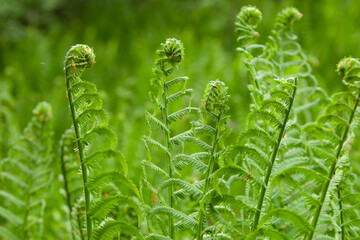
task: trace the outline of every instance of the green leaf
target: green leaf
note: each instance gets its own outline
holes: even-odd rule
[[[96,191],[100,188],[101,188],[105,185],[112,183],[117,183],[127,187],[134,192],[139,199],[140,199],[140,194],[135,184],[129,179],[126,176],[119,172],[115,171],[107,171],[109,172],[104,172],[95,177],[88,180],[88,184],[87,185],[89,190],[92,191]]]
[[[197,199],[201,199],[200,198],[202,194],[202,191],[201,191],[193,185],[183,180],[179,179],[171,178],[172,179],[168,179],[163,182],[160,187],[160,191],[162,191],[170,186],[178,186],[182,188],[189,194],[193,196]]]
[[[94,153],[89,156],[85,157],[84,160],[85,164],[89,165],[89,166],[93,165],[100,164],[105,160],[112,158],[116,160],[116,162],[120,162],[121,165],[125,175],[127,175],[128,169],[126,161],[124,157],[121,152],[115,150],[109,149],[105,149],[107,150],[101,150]]]
[[[4,227],[0,226],[0,237],[2,237],[2,239],[7,240],[18,240],[18,239],[14,234]]]
[[[119,233],[123,233],[123,232],[127,233],[131,236],[136,236],[138,240],[143,240],[144,238],[143,237],[137,228],[124,221],[109,221],[104,224],[102,224],[99,228],[94,231],[92,236],[92,240],[107,240],[111,239]]]
[[[292,223],[292,225],[300,230],[305,233],[312,231],[312,227],[310,225],[308,221],[298,214],[296,212],[286,209],[279,208],[279,209],[270,210],[268,213],[263,216],[262,217],[259,223],[259,228],[261,228],[268,220],[273,218],[274,217],[278,217],[283,218]]]
[[[165,206],[160,206],[153,208],[150,212],[147,218],[152,218],[157,215],[161,214],[171,216],[180,220],[181,220],[184,225],[190,228],[195,229],[197,226],[197,222],[193,219],[185,214],[179,211],[169,207]]]
[[[6,219],[9,223],[16,226],[20,226],[22,223],[23,222],[21,218],[16,215],[9,210],[6,209],[0,206],[0,216],[1,216]]]
[[[103,219],[106,215],[108,213],[115,207],[119,205],[126,205],[126,204],[130,206],[134,209],[138,216],[138,224],[142,223],[141,222],[141,214],[140,206],[131,198],[126,196],[114,195],[116,196],[111,196],[92,202],[92,204],[89,211],[89,215],[95,220],[99,220]]]

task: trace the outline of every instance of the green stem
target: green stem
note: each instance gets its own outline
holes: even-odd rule
[[[60,154],[61,168],[64,181],[64,185],[66,196],[66,202],[69,209],[70,231],[71,229],[72,235],[72,239],[75,239],[74,232],[73,234],[71,221],[72,219],[72,214],[71,197],[68,185],[67,177],[66,172],[64,156],[64,147],[62,146],[60,150]]]
[[[267,188],[268,182],[269,182],[273,166],[275,162],[277,155],[285,130],[289,117],[291,111],[297,88],[297,79],[295,79],[295,84],[293,92],[292,97],[290,101],[289,107],[284,119],[281,130],[279,133],[278,138],[270,159],[268,168],[267,169],[263,185],[262,185],[258,202],[254,218],[253,226],[252,231],[256,231],[259,222],[263,204],[264,199]]]
[[[343,214],[342,210],[343,210],[341,198],[341,194],[339,189],[337,185],[337,189],[339,204],[340,218],[341,234],[341,240],[345,240],[345,226],[343,225],[344,221]]]
[[[326,181],[322,188],[320,200],[320,204],[317,208],[311,226],[312,224],[312,230],[308,235],[308,236],[303,239],[306,239],[311,240],[313,237],[317,224],[322,208],[328,189],[331,180],[334,174],[335,174],[337,161],[341,153],[341,151],[348,135],[349,130],[353,120],[359,103],[360,93],[359,93],[357,97],[356,102],[351,115],[340,142],[336,153],[335,158],[332,164]],[[344,228],[342,228],[343,235],[342,233],[343,238],[341,239],[345,239],[344,232]],[[342,213],[340,214],[341,221],[343,220]]]
[[[168,104],[166,92],[166,78],[164,79],[162,96],[164,108],[163,113],[163,118],[164,124],[168,129],[168,108],[167,110]],[[174,229],[174,220],[172,216],[169,216],[169,234],[171,239],[174,239],[175,234]],[[174,190],[172,185],[170,185],[168,191],[168,197],[169,205],[172,209],[174,206],[174,201],[173,194]],[[173,176],[171,164],[171,157],[170,155],[166,153],[167,166],[167,170],[170,180]],[[164,131],[164,134],[166,147],[170,152],[170,134],[168,131]]]
[[[208,192],[210,184],[210,175],[213,171],[213,169],[215,161],[215,155],[218,144],[219,130],[219,123],[221,119],[221,111],[218,116],[218,118],[216,124],[215,134],[213,138],[211,153],[210,158],[209,165],[207,169],[206,175],[204,188],[203,190],[201,200],[207,192]],[[202,232],[203,230],[203,222],[204,214],[202,210],[200,210],[199,214],[197,230],[197,235],[196,239],[198,240],[202,240],[203,238]]]
[[[84,191],[85,197],[85,209],[86,215],[87,235],[87,239],[89,240],[91,239],[92,229],[92,222],[88,212],[90,208],[90,193],[87,186],[87,177],[88,179],[87,173],[87,169],[85,164],[83,160],[84,159],[83,146],[82,142],[79,140],[81,139],[80,134],[78,123],[77,124],[74,106],[72,100],[72,96],[70,88],[70,84],[69,79],[67,75],[67,69],[65,69],[65,73],[67,92],[68,100],[70,108],[73,125],[74,126],[76,142],[79,153],[79,162],[80,160],[82,174]]]

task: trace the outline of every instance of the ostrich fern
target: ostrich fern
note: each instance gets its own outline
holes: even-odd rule
[[[86,68],[91,68],[95,61],[95,55],[92,49],[85,45],[74,45],[65,56],[65,75],[67,92],[67,96],[69,104],[81,168],[85,200],[86,228],[87,239],[107,239],[120,233],[126,233],[140,236],[139,230],[129,222],[125,221],[125,216],[121,216],[121,220],[112,220],[118,216],[115,213],[110,219],[106,217],[109,212],[120,205],[128,204],[135,209],[139,218],[137,223],[140,224],[141,216],[138,204],[132,197],[128,197],[121,193],[124,186],[128,187],[139,199],[140,197],[137,187],[131,180],[127,178],[127,167],[126,162],[121,153],[115,150],[117,143],[116,135],[108,126],[108,116],[102,108],[102,100],[98,93],[94,84],[81,80],[80,77]],[[104,160],[112,160],[119,163],[122,168],[118,170],[102,170],[106,165]]]

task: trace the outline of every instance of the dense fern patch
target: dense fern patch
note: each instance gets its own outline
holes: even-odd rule
[[[126,159],[117,148],[117,135],[110,125],[110,117],[103,107],[103,97],[107,95],[98,91],[95,84],[82,79],[84,72],[95,64],[95,51],[87,45],[78,44],[70,48],[65,57],[64,67],[66,94],[71,121],[63,123],[66,130],[60,139],[54,139],[51,127],[52,117],[50,103],[40,102],[33,112],[33,117],[20,137],[9,137],[16,129],[6,127],[13,121],[10,95],[1,95],[0,128],[2,138],[0,142],[0,239],[79,239],[83,240],[120,239],[158,240],[273,239],[360,239],[359,179],[350,161],[350,151],[355,141],[359,120],[360,76],[360,60],[352,57],[342,59],[337,66],[337,71],[346,91],[334,93],[331,97],[320,87],[294,31],[295,23],[302,19],[302,15],[296,8],[286,8],[279,13],[269,36],[260,40],[256,29],[262,20],[262,13],[255,6],[244,6],[236,17],[235,28],[238,45],[237,52],[249,76],[248,91],[251,101],[246,121],[240,123],[234,122],[229,114],[232,100],[228,84],[220,80],[208,79],[201,101],[197,102],[193,89],[187,88],[194,79],[179,74],[182,62],[186,61],[183,43],[175,38],[167,38],[156,53],[152,79],[148,81],[151,89],[143,123],[148,128],[139,145],[144,151],[140,159]],[[133,180],[129,175],[129,161],[141,169]],[[62,194],[62,206],[52,203],[51,195],[54,191]],[[231,128],[238,125],[243,131],[233,133]]]

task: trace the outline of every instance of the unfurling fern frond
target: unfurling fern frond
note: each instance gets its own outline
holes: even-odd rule
[[[25,129],[23,134],[19,140],[11,148],[7,158],[3,159],[1,163],[2,171],[0,174],[1,181],[0,196],[1,205],[0,210],[0,218],[7,230],[0,230],[0,237],[7,239],[35,239],[40,239],[44,237],[44,223],[46,202],[48,198],[48,192],[51,185],[52,177],[52,173],[49,167],[52,157],[51,153],[52,149],[51,144],[52,144],[50,124],[51,120],[51,106],[45,102],[40,102],[33,111],[33,118]]]
[[[226,124],[229,117],[225,114],[229,109],[228,104],[229,96],[227,91],[228,87],[222,82],[218,80],[209,83],[206,88],[201,107],[201,118],[199,122],[193,122],[193,130],[199,139],[202,135],[206,136],[210,136],[211,146],[208,150],[208,161],[205,176],[205,182],[201,192],[201,197],[200,202],[205,200],[204,199],[211,187],[211,176],[214,170],[214,167],[219,157],[219,149],[221,146],[221,137],[226,131]],[[201,207],[198,217],[196,236],[196,240],[203,240],[204,218],[207,212]]]
[[[270,60],[275,67],[277,76],[281,78],[291,76],[297,78],[299,83],[298,90],[298,97],[294,107],[294,111],[298,116],[298,122],[308,122],[315,119],[318,114],[319,110],[327,100],[327,94],[319,87],[316,79],[312,74],[312,68],[308,62],[307,57],[303,52],[301,46],[297,41],[297,37],[293,31],[293,25],[302,18],[303,15],[297,9],[292,7],[289,7],[282,10],[277,16],[272,34],[269,38],[270,39],[269,46],[271,46],[273,53]],[[314,107],[319,106],[319,109]]]
[[[266,83],[267,82],[272,80],[274,75],[274,66],[268,59],[271,54],[269,47],[265,45],[252,43],[259,37],[259,33],[255,31],[255,29],[262,19],[262,14],[256,7],[250,6],[241,7],[241,12],[237,15],[235,23],[235,32],[239,35],[237,39],[240,45],[236,50],[242,54],[242,60],[248,70],[250,77],[250,83],[248,86],[252,99],[252,106],[256,109],[258,108],[263,96],[267,91],[268,87]]]
[[[129,224],[125,227],[117,221],[106,220],[105,216],[114,208],[118,208],[117,204],[107,204],[105,208],[97,209],[96,216],[89,214],[94,212],[94,202],[98,199],[102,199],[102,196],[118,199],[123,198],[125,193],[119,181],[125,184],[132,183],[126,176],[127,172],[127,168],[125,160],[121,153],[114,149],[117,144],[116,134],[108,127],[108,117],[102,108],[102,102],[101,98],[97,92],[94,84],[79,79],[86,68],[91,68],[95,61],[95,55],[92,49],[88,46],[79,44],[72,47],[67,54],[65,60],[65,73],[67,92],[67,96],[69,103],[82,175],[85,200],[86,222],[87,229],[86,233],[88,239],[98,239],[103,236],[111,236],[115,233],[120,233],[120,229],[137,229]],[[116,179],[109,177],[109,173],[102,170],[106,169],[107,163],[103,160],[113,160],[112,165],[120,166],[119,171],[113,172],[122,177]],[[118,211],[110,216],[116,219],[121,215]],[[93,227],[100,229],[92,237]],[[138,191],[134,184],[130,184],[132,190],[135,188],[134,193]],[[135,200],[129,200],[135,208]],[[128,216],[121,216],[121,221],[125,218]],[[94,184],[95,179],[99,181]]]
[[[155,67],[153,70],[155,77],[151,80],[152,90],[150,93],[150,97],[154,105],[154,113],[146,112],[146,117],[149,128],[149,136],[142,137],[144,141],[148,154],[148,160],[143,162],[144,178],[141,185],[141,189],[148,189],[154,197],[151,202],[157,201],[157,197],[163,200],[163,194],[167,189],[167,202],[160,201],[164,204],[168,205],[171,211],[175,211],[175,199],[177,195],[175,191],[176,187],[187,187],[188,194],[194,194],[195,189],[189,185],[185,185],[181,180],[176,178],[176,172],[173,166],[173,161],[180,158],[174,156],[177,146],[186,141],[191,141],[192,137],[188,131],[181,133],[175,133],[171,126],[191,113],[197,113],[198,109],[188,106],[173,112],[173,106],[178,106],[182,104],[180,100],[191,95],[192,90],[186,88],[188,77],[177,77],[170,80],[170,77],[184,57],[184,48],[180,40],[173,39],[167,39],[165,43],[161,44],[161,48],[157,52],[158,58],[155,62]],[[166,180],[159,186],[159,190],[154,190],[157,184],[151,185],[147,180],[148,169],[161,174]],[[170,214],[166,214],[169,218],[168,223],[168,230],[162,232],[168,235],[173,240],[175,236],[175,230],[174,215]],[[158,148],[161,162],[151,162],[154,152],[151,147]],[[151,221],[159,223],[160,229],[165,225],[164,221]],[[153,224],[147,224],[150,229]],[[159,220],[158,217],[153,219]],[[160,132],[160,135],[155,135]]]
[[[359,122],[358,109],[360,94],[360,85],[356,84],[360,81],[360,61],[353,58],[345,58],[339,62],[337,70],[344,84],[350,87],[350,91],[343,93],[338,93],[333,96],[331,102],[327,106],[324,114],[318,118],[317,122],[305,126],[303,130],[307,137],[309,150],[314,160],[309,167],[317,171],[326,177],[326,179],[319,189],[315,188],[319,193],[316,198],[320,204],[311,212],[313,229],[307,236],[308,240],[315,238],[321,234],[335,238],[348,239],[360,236],[351,230],[351,224],[346,223],[356,221],[359,217],[354,207],[352,213],[346,210],[353,206],[346,199],[351,196],[351,169],[349,165],[349,153],[354,137],[354,131]],[[321,228],[321,223],[331,220],[332,222],[331,226],[325,229]],[[325,157],[326,156],[323,166],[318,164],[318,160]],[[353,226],[359,230],[359,226]]]

